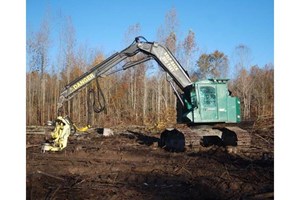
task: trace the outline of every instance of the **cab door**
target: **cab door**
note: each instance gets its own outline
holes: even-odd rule
[[[206,122],[213,122],[218,120],[217,103],[217,97],[216,90],[216,86],[200,86],[199,92],[200,102],[200,109],[201,121]]]

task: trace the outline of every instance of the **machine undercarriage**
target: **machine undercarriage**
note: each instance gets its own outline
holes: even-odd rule
[[[240,128],[236,126],[208,125],[200,125],[196,126],[185,126],[181,128],[172,128],[164,130],[161,134],[159,146],[168,150],[173,151],[179,152],[183,151],[188,148],[191,149],[201,149],[201,147],[207,147],[212,145],[223,146],[231,153],[247,152],[251,145],[251,136],[247,131]]]

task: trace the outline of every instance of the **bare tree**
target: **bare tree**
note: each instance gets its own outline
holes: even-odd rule
[[[131,98],[129,103],[132,105],[133,114],[135,123],[138,123],[143,121],[139,115],[139,113],[144,113],[145,109],[143,105],[143,101],[146,97],[146,93],[142,88],[137,86],[145,83],[143,79],[145,78],[146,69],[146,65],[144,64],[140,64],[128,70],[124,73],[129,73],[130,75],[130,83],[131,85],[130,90]],[[132,42],[133,38],[140,34],[141,28],[139,23],[129,26],[129,27],[125,35],[126,46],[130,44]],[[133,58],[130,58],[131,61],[138,60],[138,56],[134,56]]]
[[[75,29],[72,22],[72,18],[70,17],[63,17],[63,23],[61,29],[60,36],[61,48],[63,57],[62,60],[63,60],[61,68],[63,68],[64,72],[63,76],[67,77],[66,78],[64,83],[63,84],[65,85],[71,81],[71,72],[73,65],[74,67],[75,59],[75,47],[76,43],[75,36]],[[72,112],[72,101],[74,100],[69,100],[66,104],[67,113],[72,117],[73,113]]]
[[[175,55],[179,52],[178,49],[179,42],[178,40],[178,36],[177,31],[178,33],[179,22],[176,9],[172,8],[167,12],[165,16],[164,25],[160,26],[157,32],[158,41],[163,44]],[[165,72],[164,73],[160,73],[158,77],[160,80],[158,81],[157,90],[157,99],[158,113],[157,111],[158,119],[160,120],[162,115],[161,110],[162,112],[161,106],[164,105],[163,109],[166,113],[166,110],[171,109],[172,109],[175,115],[176,111],[176,98],[174,94],[172,89],[168,83],[166,79],[167,76]],[[158,72],[162,72],[162,69],[159,68]],[[161,118],[164,119],[166,118]]]
[[[251,64],[252,59],[252,55],[251,50],[247,45],[243,44],[240,44],[236,46],[234,50],[233,60],[232,62],[234,65],[234,77],[236,77],[242,69],[249,69]]]
[[[189,30],[187,35],[183,43],[184,56],[183,62],[184,60],[184,66],[187,71],[192,74],[193,72],[194,74],[195,69],[192,68],[191,62],[193,55],[197,50],[197,45],[195,39],[195,33],[191,30]]]
[[[251,113],[254,117],[265,116],[273,116],[274,108],[274,74],[273,65],[269,64],[264,67],[260,68],[256,66],[251,67],[250,71],[250,75],[255,80],[251,89],[252,100],[251,107]]]
[[[251,118],[251,111],[250,113],[252,97],[251,92],[253,86],[254,80],[254,78],[250,76],[249,75],[248,71],[246,69],[242,69],[235,83],[236,90],[237,92],[237,96],[241,98],[241,102],[243,106],[242,108],[243,114],[243,119],[247,119]]]
[[[228,57],[223,53],[217,50],[210,54],[202,54],[199,58],[197,62],[197,64],[199,68],[200,71],[199,78],[203,79],[208,78],[223,78],[227,77],[228,65]]]
[[[242,103],[243,107],[242,106],[243,115],[244,119],[248,119],[252,116],[250,111],[252,99],[251,91],[254,81],[253,77],[249,76],[249,73],[247,69],[251,68],[250,67],[251,57],[251,51],[249,47],[243,44],[239,44],[241,45],[236,46],[234,54],[234,62],[235,70],[236,84],[235,86],[238,92],[238,96],[242,97],[241,98]]]
[[[35,71],[39,73],[39,83],[37,91],[41,97],[37,99],[37,105],[32,108],[37,108],[38,123],[42,125],[45,121],[45,97],[46,91],[45,82],[46,84],[45,73],[47,68],[49,64],[49,59],[50,37],[50,30],[49,15],[46,15],[41,23],[40,28],[36,33],[32,33],[27,40],[27,53],[28,63],[30,71]],[[30,91],[32,88],[32,81],[29,76],[28,85]],[[29,93],[28,99],[32,99],[31,97],[31,93]]]
[[[173,33],[175,34],[178,30],[179,24],[179,22],[176,9],[174,6],[173,8],[172,8],[166,13],[165,18],[165,26],[164,26],[165,28],[166,38]]]

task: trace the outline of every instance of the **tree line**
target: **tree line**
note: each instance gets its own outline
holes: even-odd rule
[[[100,113],[93,112],[93,103],[97,105],[98,101],[93,102],[91,90],[97,93],[99,89],[95,80],[65,104],[65,113],[69,115],[73,122],[84,125],[85,124],[107,126],[132,124],[147,125],[176,123],[176,98],[166,78],[166,74],[155,62],[147,62],[121,72],[115,73],[99,80],[101,91],[105,97],[106,109]],[[96,49],[90,49],[86,46],[77,44],[75,30],[70,17],[63,17],[61,28],[58,35],[59,46],[56,61],[50,62],[51,36],[49,17],[45,17],[39,29],[35,32],[30,33],[27,38],[26,106],[26,125],[43,125],[48,120],[54,120],[57,116],[57,101],[64,86],[106,58],[104,52]],[[231,92],[241,100],[242,116],[244,120],[254,120],[261,116],[273,116],[274,110],[274,68],[271,63],[264,66],[249,66],[249,48],[245,45],[238,45],[235,50],[237,60],[234,65],[235,73],[229,84]],[[166,13],[164,22],[157,30],[157,41],[169,48],[182,65],[188,72],[192,80],[211,78],[227,77],[229,69],[229,57],[219,50],[209,53],[201,53],[197,55],[199,49],[196,40],[196,35],[192,30],[188,30],[185,37],[181,40],[178,36],[178,19],[176,10],[174,8]],[[125,48],[131,43],[135,36],[140,35],[141,27],[139,23],[129,26],[123,40]],[[138,59],[136,56],[130,59]],[[105,101],[101,99],[101,104]]]

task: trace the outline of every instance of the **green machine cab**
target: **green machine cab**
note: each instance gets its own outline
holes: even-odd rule
[[[228,89],[228,84],[229,79],[209,79],[195,82],[189,87],[193,88],[185,92],[182,97],[184,100],[185,107],[178,103],[178,110],[177,121],[181,123],[197,123],[201,124],[218,123],[237,123],[241,121],[240,108],[240,100],[236,97],[231,96],[231,93]]]

